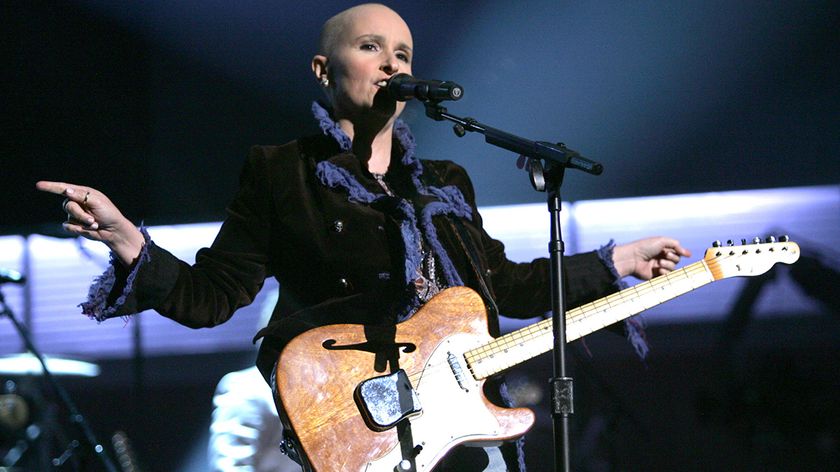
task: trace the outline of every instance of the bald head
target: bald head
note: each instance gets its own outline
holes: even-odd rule
[[[351,24],[361,16],[377,10],[390,12],[402,21],[397,13],[385,5],[373,3],[368,3],[355,6],[345,10],[337,14],[326,21],[322,28],[319,41],[318,54],[330,57],[334,51],[342,36]]]
[[[404,103],[397,103],[383,92],[383,81],[398,73],[410,74],[413,51],[413,42],[410,30],[403,19],[390,8],[379,4],[363,4],[341,12],[328,20],[323,27],[318,53],[313,58],[311,64],[312,70],[333,108],[334,115],[340,119],[351,117],[358,121],[367,120],[378,123],[383,117],[389,120],[395,119],[402,111]]]

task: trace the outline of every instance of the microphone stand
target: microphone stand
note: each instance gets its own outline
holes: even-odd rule
[[[604,169],[601,164],[587,159],[564,145],[531,141],[482,124],[471,118],[463,118],[450,114],[437,101],[425,101],[426,116],[438,121],[448,120],[455,123],[453,128],[457,137],[463,137],[468,132],[478,132],[484,135],[487,143],[512,151],[528,158],[530,180],[536,191],[547,192],[551,224],[549,248],[551,265],[551,285],[554,346],[553,352],[554,372],[550,382],[555,451],[555,471],[571,471],[570,459],[569,418],[574,413],[573,394],[573,379],[567,375],[566,364],[565,293],[563,259],[565,249],[561,233],[561,186],[567,168],[581,170],[593,175],[600,175]]]
[[[26,328],[17,319],[6,303],[2,291],[0,291],[0,317],[5,316],[9,318],[29,352],[36,357],[42,366],[44,377],[57,393],[68,412],[71,423],[77,425],[89,447],[101,461],[107,472],[118,472],[118,470],[106,452],[105,448],[96,438],[90,426],[84,417],[79,411],[67,392],[63,387],[52,375],[48,369],[45,360],[33,343]],[[51,463],[55,467],[59,467],[68,462],[80,447],[79,441],[74,439],[70,443],[60,457],[54,458]]]

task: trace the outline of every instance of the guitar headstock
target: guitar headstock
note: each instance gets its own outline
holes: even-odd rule
[[[741,245],[734,245],[730,239],[725,247],[717,241],[706,252],[704,258],[715,280],[738,276],[753,276],[760,275],[766,272],[777,263],[791,264],[797,261],[800,255],[799,246],[794,242],[789,241],[786,236],[781,236],[778,242],[774,237],[767,238],[766,242],[762,242],[759,238],[755,238],[752,244],[747,244],[743,239]]]

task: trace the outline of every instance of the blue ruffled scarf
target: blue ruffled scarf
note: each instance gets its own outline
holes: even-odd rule
[[[415,154],[415,141],[407,125],[401,120],[397,120],[394,127],[394,135],[404,152],[400,160],[401,164],[407,168],[412,182],[418,193],[436,199],[423,207],[418,218],[413,205],[403,198],[398,198],[393,204],[381,206],[399,223],[405,251],[404,282],[408,300],[399,311],[399,319],[407,319],[421,304],[415,292],[414,281],[422,260],[421,241],[433,250],[439,263],[447,286],[462,286],[463,282],[437,235],[433,220],[434,216],[447,214],[466,219],[472,219],[472,209],[458,188],[451,185],[440,188],[425,184],[420,180],[424,170],[421,161]],[[373,193],[366,189],[351,172],[328,161],[321,161],[316,166],[316,176],[327,187],[344,189],[348,194],[348,201],[369,205],[384,199],[394,199],[384,193]],[[343,151],[348,152],[352,149],[352,142],[321,104],[313,102],[312,111],[325,135],[332,137]]]

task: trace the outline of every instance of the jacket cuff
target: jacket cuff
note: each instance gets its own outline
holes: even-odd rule
[[[624,320],[624,329],[626,337],[633,347],[639,357],[645,359],[649,351],[649,347],[647,342],[643,319],[639,316],[635,316]],[[614,284],[621,290],[629,287],[629,284],[621,278],[615,267],[613,257],[613,253],[615,246],[614,240],[610,240],[607,244],[601,247],[597,252],[598,257],[608,269],[615,279]]]
[[[89,290],[87,300],[78,305],[82,309],[82,313],[90,318],[100,322],[116,316],[128,316],[135,313],[120,314],[120,310],[134,290],[134,284],[140,269],[151,260],[149,252],[152,242],[146,228],[141,226],[140,230],[144,238],[144,244],[136,262],[130,268],[126,268],[112,253],[110,259],[110,265],[103,274],[95,279]]]
[[[616,245],[614,240],[611,239],[606,245],[600,247],[596,252],[600,260],[607,268],[614,279],[614,285],[620,290],[628,287],[629,285],[622,278],[615,266],[613,256],[614,249]]]

